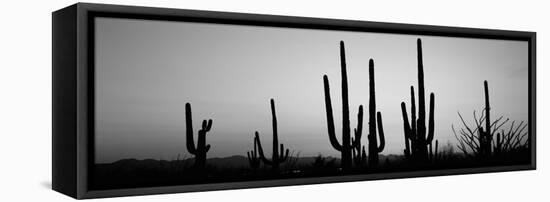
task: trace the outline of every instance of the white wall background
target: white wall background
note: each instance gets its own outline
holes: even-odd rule
[[[450,2],[424,0],[371,2],[342,0],[326,2],[319,1],[273,0],[264,1],[244,0],[229,1],[225,0],[135,1],[93,1],[89,2],[239,12],[331,18],[422,24],[516,30],[536,31],[538,35],[538,76],[538,129],[538,170],[532,171],[391,180],[257,189],[117,198],[106,201],[260,201],[296,201],[300,200],[319,201],[395,201],[399,200],[420,201],[542,201],[550,199],[548,188],[550,184],[548,133],[549,129],[547,125],[550,109],[545,103],[549,102],[550,91],[544,91],[550,86],[549,71],[545,68],[548,64],[550,27],[545,19],[550,17],[549,8],[544,1],[527,0],[521,1],[484,1],[466,0]],[[50,1],[3,1],[0,16],[0,174],[0,201],[70,201],[67,197],[50,190],[51,182],[51,12],[74,3],[68,0]]]

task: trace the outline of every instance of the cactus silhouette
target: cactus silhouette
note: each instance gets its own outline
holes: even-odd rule
[[[210,144],[206,145],[206,134],[211,130],[212,124],[212,119],[202,121],[202,128],[198,132],[198,136],[197,145],[195,148],[194,137],[193,139],[192,114],[191,107],[190,103],[186,103],[185,107],[186,119],[186,144],[188,152],[189,152],[195,156],[195,168],[200,169],[204,169],[206,164],[206,155],[210,148]]]
[[[258,158],[257,145],[256,139],[254,136],[253,141],[253,150],[247,152],[247,157],[251,168],[255,169],[259,168],[261,161],[259,157]]]
[[[354,164],[359,167],[366,166],[367,164],[367,156],[365,148],[365,146],[359,147],[360,148],[359,151],[356,147],[352,149],[352,153],[353,161]]]
[[[414,91],[414,87],[411,85],[411,118],[409,122],[405,101],[401,103],[402,114],[404,122],[405,145],[406,147],[404,151],[405,155],[416,161],[425,162],[429,160],[428,146],[431,144],[434,136],[434,101],[435,103],[434,93],[430,94],[429,118],[428,125],[428,130],[426,130],[426,116],[424,86],[424,76],[422,54],[422,48],[421,39],[417,39],[417,50],[418,72],[418,103],[419,107],[418,112],[418,119],[416,119],[416,115]]]
[[[358,121],[357,126],[354,130],[354,137],[351,138],[352,143],[354,143],[354,147],[352,149],[352,153],[353,163],[357,166],[362,166],[366,165],[366,160],[367,156],[365,151],[365,147],[361,145],[362,130],[363,120],[363,108],[360,104],[359,108],[358,117]]]
[[[482,111],[483,113],[478,117],[474,109],[474,125],[469,127],[462,115],[458,112],[462,125],[465,127],[456,131],[453,124],[452,128],[453,132],[458,142],[457,146],[466,156],[486,158],[496,154],[527,148],[528,144],[528,132],[526,131],[527,123],[522,120],[517,126],[515,121],[512,121],[510,128],[506,131],[502,128],[507,124],[510,119],[503,116],[498,117],[494,120],[491,119],[491,113],[488,82],[484,80],[484,88],[485,106]]]
[[[257,142],[258,149],[259,153],[259,156],[263,163],[271,166],[273,171],[276,173],[279,171],[279,165],[287,160],[289,156],[289,149],[284,150],[284,145],[278,143],[277,122],[275,107],[275,104],[273,99],[270,100],[272,116],[273,138],[272,159],[270,160],[265,157],[258,132],[255,132],[255,142]],[[278,148],[280,148],[280,153],[278,149]]]
[[[479,149],[480,153],[478,153],[482,156],[490,156],[491,154],[492,144],[491,146],[492,138],[491,128],[490,111],[489,93],[488,88],[488,83],[485,79],[484,84],[485,106],[484,110],[485,112],[485,128],[481,127],[480,126],[478,130],[479,134]]]
[[[352,142],[350,136],[350,126],[349,107],[348,94],[347,73],[346,68],[345,53],[344,42],[340,40],[340,56],[341,66],[342,110],[342,143],[340,144],[336,136],[332,107],[329,82],[327,75],[323,75],[324,87],[325,101],[327,120],[327,124],[329,139],[332,147],[341,153],[341,166],[343,171],[345,172],[351,169],[352,163],[352,149],[357,147],[357,145],[360,141],[360,138]],[[359,112],[358,116],[362,114],[362,106],[359,106]],[[358,129],[361,124],[362,123],[358,123]]]
[[[375,82],[374,67],[374,61],[370,58],[369,65],[369,120],[368,124],[369,128],[369,133],[367,137],[368,141],[368,149],[369,151],[368,156],[368,160],[369,166],[376,166],[379,161],[378,153],[382,152],[385,146],[385,140],[382,122],[381,112],[376,112]],[[378,127],[378,133],[380,142],[379,146],[378,143],[376,134],[377,132],[377,125]]]

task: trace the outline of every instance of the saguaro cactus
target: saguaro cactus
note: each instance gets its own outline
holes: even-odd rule
[[[195,162],[194,166],[198,169],[204,169],[206,164],[206,155],[210,148],[210,144],[206,145],[206,134],[211,130],[212,124],[212,119],[202,121],[202,128],[198,132],[198,137],[197,146],[195,147],[194,139],[193,137],[192,116],[191,107],[190,103],[186,103],[185,107],[186,119],[186,144],[188,152],[189,152],[195,156]]]
[[[424,76],[422,56],[422,48],[421,41],[419,38],[417,41],[418,79],[418,103],[419,101],[418,119],[416,119],[414,92],[414,87],[411,85],[411,118],[409,122],[405,101],[401,103],[402,114],[404,122],[404,130],[406,143],[405,154],[407,156],[411,156],[413,159],[424,162],[429,160],[428,145],[430,145],[434,136],[434,104],[435,100],[433,91],[430,95],[429,117],[428,130],[426,130],[426,116],[424,86]],[[409,143],[406,141],[410,141],[410,149],[409,147]],[[412,126],[408,123],[412,123]]]
[[[279,168],[279,164],[284,162],[288,159],[289,155],[289,149],[285,149],[283,144],[279,145],[278,140],[277,125],[277,121],[275,108],[275,104],[273,99],[270,100],[272,116],[273,138],[272,159],[270,160],[265,157],[258,132],[256,130],[255,135],[255,142],[257,142],[258,149],[260,158],[264,164],[270,165],[272,168],[274,172],[278,172]],[[280,148],[280,153],[278,149],[278,148]]]
[[[504,127],[510,119],[508,118],[504,119],[504,116],[497,117],[495,120],[491,119],[491,113],[488,82],[484,80],[484,88],[485,106],[482,111],[482,115],[478,117],[475,110],[474,113],[474,126],[469,126],[459,112],[458,115],[464,128],[456,131],[453,125],[452,127],[453,132],[458,142],[457,147],[459,149],[467,156],[479,158],[487,158],[493,155],[498,155],[510,151],[520,149],[526,149],[528,146],[528,131],[525,131],[528,123],[521,121],[517,126],[515,121],[512,121],[508,131],[500,128]],[[523,138],[527,138],[525,142]]]
[[[251,168],[255,169],[259,168],[261,162],[259,156],[258,158],[257,146],[257,142],[255,137],[254,136],[253,143],[253,150],[247,152],[247,157]]]
[[[378,153],[382,152],[385,146],[385,140],[382,122],[381,112],[376,112],[375,82],[374,67],[374,61],[370,58],[369,65],[369,120],[368,124],[369,128],[369,133],[367,137],[368,139],[368,148],[369,152],[368,157],[368,162],[370,166],[374,166],[378,164],[379,160]],[[376,137],[377,125],[378,127],[378,134],[380,138],[380,145],[378,145],[377,136]]]
[[[340,40],[340,50],[341,68],[342,102],[342,141],[341,145],[336,137],[330,92],[329,81],[327,75],[323,75],[324,86],[325,100],[327,120],[327,125],[329,138],[330,142],[334,149],[341,152],[341,166],[343,171],[347,171],[351,168],[352,164],[352,148],[356,147],[359,142],[357,139],[352,143],[350,136],[350,126],[349,109],[348,92],[347,73],[346,68],[345,53],[344,42]],[[362,114],[362,106],[359,106],[360,114]]]
[[[484,83],[485,105],[485,128],[481,127],[478,129],[479,133],[479,154],[482,156],[487,156],[491,155],[492,143],[491,123],[490,116],[490,107],[489,98],[488,83],[485,79]]]

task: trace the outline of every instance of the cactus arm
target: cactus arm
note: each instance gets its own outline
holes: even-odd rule
[[[205,147],[205,151],[203,152],[207,153],[211,147],[210,143],[209,145],[208,143]]]
[[[285,156],[282,161],[284,162],[285,161],[289,158],[290,154],[289,156],[289,149],[286,149]]]
[[[256,160],[253,154],[251,154],[252,152],[250,151],[248,152],[247,153],[247,157],[250,165],[253,166],[254,166]]]
[[[404,134],[405,144],[405,148],[404,152],[405,156],[410,156],[411,153],[409,140],[410,138],[411,133],[411,129],[409,124],[406,106],[404,102],[401,103],[402,114],[404,125]]]
[[[404,122],[404,126],[405,138],[407,138],[408,139],[412,137],[409,137],[411,130],[410,124],[409,123],[408,116],[407,112],[406,105],[403,101],[401,104],[402,117]]]
[[[201,129],[202,131],[206,132],[207,126],[208,128],[207,122],[208,124],[207,120],[203,120],[202,122]]]
[[[254,146],[252,151],[248,151],[247,154],[248,159],[249,163],[250,164],[252,168],[257,168],[259,165],[260,161],[258,157],[257,150],[257,144],[255,139],[254,137],[253,144]]]
[[[361,104],[359,107],[358,115],[358,119],[357,128],[354,129],[354,132],[355,138],[352,138],[352,148],[358,147],[360,144],[362,134],[363,116],[363,107]],[[359,151],[359,148],[358,149]]]
[[[203,128],[202,128],[205,132],[209,132],[211,130],[212,126],[212,119],[209,119],[207,123],[206,120],[203,120]]]
[[[430,96],[430,104],[429,121],[429,127],[427,139],[426,138],[427,143],[431,143],[434,137],[434,106],[435,100],[434,93],[431,93]]]
[[[253,160],[252,159],[249,151],[247,151],[247,158],[249,162],[250,165],[253,165]]]
[[[260,159],[266,164],[271,165],[273,165],[273,162],[269,160],[265,157],[261,143],[259,136],[259,134],[256,130],[255,135],[255,140],[257,143],[258,147],[258,151]]]
[[[327,123],[329,139],[331,144],[333,148],[339,151],[342,151],[342,146],[338,141],[336,137],[335,130],[333,114],[332,106],[331,101],[330,90],[329,83],[327,75],[324,75],[323,79],[324,81],[325,101],[327,119]]]
[[[379,139],[380,145],[377,147],[377,151],[378,153],[382,152],[385,146],[385,140],[383,128],[381,113],[379,112],[378,111],[377,116],[378,129]],[[374,133],[373,135],[375,135]]]
[[[282,144],[280,144],[280,155],[281,155],[278,160],[279,163],[281,163],[287,160],[289,156],[289,149],[285,149],[287,150],[285,152],[284,145]]]
[[[193,135],[192,120],[192,114],[191,107],[190,103],[186,103],[185,107],[186,121],[186,145],[188,152],[194,155],[198,154],[195,146]]]

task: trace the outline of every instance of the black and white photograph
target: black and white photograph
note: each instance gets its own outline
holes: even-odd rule
[[[550,44],[550,13],[544,1],[477,1],[473,0],[451,1],[423,0],[368,1],[352,0],[325,1],[305,0],[201,0],[167,1],[130,0],[44,1],[2,1],[0,60],[0,160],[0,201],[50,201],[99,200],[109,202],[206,202],[213,201],[268,202],[380,201],[467,202],[473,201],[520,202],[548,201],[550,183],[548,133],[550,75],[548,55]]]
[[[96,17],[94,21],[95,108],[94,161],[91,188],[108,189],[315,177],[515,165],[529,165],[531,161],[529,124],[528,73],[529,62],[527,41],[342,31],[134,19],[106,17]]]

